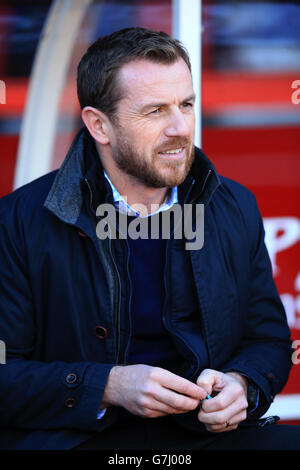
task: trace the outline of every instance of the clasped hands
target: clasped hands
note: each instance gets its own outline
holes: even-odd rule
[[[237,372],[224,373],[210,369],[204,369],[197,379],[196,384],[188,380],[159,367],[153,367],[141,364],[126,366],[116,366],[112,368],[107,381],[101,403],[100,408],[106,408],[114,405],[123,407],[133,414],[147,418],[153,418],[173,414],[186,413],[197,408],[201,402],[198,418],[205,425],[207,430],[211,432],[218,432],[229,431],[237,428],[240,422],[246,419],[247,404],[247,379]],[[206,399],[207,395],[212,395],[212,399]]]

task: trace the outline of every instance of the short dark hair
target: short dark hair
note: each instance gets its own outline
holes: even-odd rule
[[[133,27],[120,30],[96,40],[88,49],[78,65],[77,76],[77,91],[79,102],[81,107],[90,106],[97,108],[113,119],[118,101],[122,98],[121,90],[117,83],[118,72],[123,65],[134,60],[141,59],[146,59],[158,63],[172,64],[181,57],[184,60],[191,72],[191,66],[189,56],[185,48],[181,43],[164,32],[159,32],[139,27]]]

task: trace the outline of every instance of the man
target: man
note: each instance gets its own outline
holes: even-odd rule
[[[194,93],[189,58],[181,44],[165,34],[139,28],[129,28],[99,39],[88,50],[78,66],[78,94],[85,126],[77,135],[61,168],[4,197],[1,202],[1,311],[0,337],[7,347],[7,362],[0,370],[1,447],[17,449],[136,449],[298,448],[300,429],[270,424],[277,418],[259,421],[287,380],[291,362],[289,330],[281,303],[272,279],[271,269],[264,243],[262,222],[253,195],[237,183],[219,176],[211,163],[199,149],[194,149]],[[157,238],[124,236],[124,216],[127,225],[138,220],[148,220],[151,228],[176,206],[183,208],[204,205],[204,246],[186,248],[187,235],[175,238],[176,220],[171,225],[169,237],[164,237],[160,225]],[[102,224],[105,218],[103,207],[113,207],[119,218],[109,221],[106,236]],[[202,221],[194,215],[191,228],[194,232]]]

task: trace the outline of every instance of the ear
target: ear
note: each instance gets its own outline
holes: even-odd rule
[[[85,125],[94,139],[100,144],[105,145],[110,142],[108,128],[108,118],[104,113],[97,109],[91,106],[83,107],[82,114],[82,119]]]

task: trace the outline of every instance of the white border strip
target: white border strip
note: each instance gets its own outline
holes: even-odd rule
[[[278,415],[282,420],[300,420],[300,394],[282,394],[284,395],[279,395],[275,397],[274,402],[273,402],[265,415],[266,416],[274,415]]]
[[[192,68],[194,90],[196,94],[195,113],[196,120],[195,137],[195,143],[199,148],[201,145],[201,93],[202,89],[201,82],[201,58],[202,15],[202,0],[173,0],[172,9],[173,7],[173,28],[172,35],[177,39],[181,41],[188,51],[190,57]]]
[[[46,173],[51,170],[52,152],[55,139],[60,99],[68,68],[71,53],[84,13],[91,0],[56,0],[51,6],[38,48],[31,75],[26,106],[22,122],[14,182],[14,189],[25,184]]]

